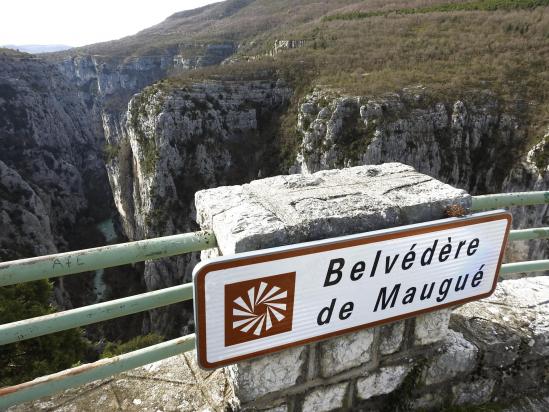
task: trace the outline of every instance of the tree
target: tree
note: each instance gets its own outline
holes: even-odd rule
[[[88,347],[80,329],[74,329],[2,346],[0,346],[0,386],[12,385],[26,381],[70,367],[82,359]],[[52,285],[47,279],[15,285],[0,288],[0,325],[15,321],[43,315],[56,312],[50,302],[52,294]]]

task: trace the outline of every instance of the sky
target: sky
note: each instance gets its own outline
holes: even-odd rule
[[[175,12],[192,9],[221,0],[93,0],[88,2],[73,0],[4,0],[0,6],[0,45],[12,44],[16,45],[31,44],[63,44],[71,46],[78,46],[117,39],[137,32],[160,22]]]

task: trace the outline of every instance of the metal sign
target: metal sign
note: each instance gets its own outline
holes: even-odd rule
[[[222,257],[202,262],[195,269],[193,275],[198,360],[203,368],[212,368],[361,329],[388,323],[427,312],[489,296],[495,289],[512,218],[510,214],[504,211],[482,213],[462,218],[453,218],[353,235]]]

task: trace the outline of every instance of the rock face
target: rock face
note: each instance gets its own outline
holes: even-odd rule
[[[173,57],[169,55],[135,57],[123,60],[114,58],[110,60],[91,55],[66,56],[61,60],[55,62],[61,73],[73,84],[78,88],[80,95],[89,107],[108,101],[114,106],[124,105],[131,95],[157,80],[165,76],[172,63]]]
[[[256,81],[252,82],[206,82],[177,87],[169,82],[159,82],[133,97],[125,114],[119,115],[103,111],[103,122],[109,155],[108,170],[115,201],[128,237],[134,240],[196,230],[192,197],[196,190],[234,183],[243,183],[256,177],[269,175],[269,154],[273,152],[279,119],[292,92],[282,82]],[[296,125],[304,137],[294,172],[310,173],[317,170],[359,164],[398,161],[414,166],[420,171],[475,193],[526,190],[542,190],[548,186],[549,173],[540,168],[535,149],[524,160],[517,156],[526,132],[516,118],[507,114],[492,94],[485,92],[477,96],[474,104],[457,101],[448,103],[432,101],[424,90],[408,89],[401,94],[375,100],[362,97],[342,97],[316,90],[301,104]],[[156,262],[146,262],[144,278],[149,290],[170,286],[190,279],[190,270],[198,256],[192,254]],[[547,253],[547,241],[532,241],[513,245],[508,254],[510,260],[543,258]],[[543,226],[548,214],[547,205],[515,211],[515,227]],[[167,335],[179,333],[179,327],[193,321],[182,318],[180,326],[169,318],[169,312],[157,312],[150,327]]]
[[[101,153],[102,143],[92,124],[88,110],[82,103],[75,88],[71,86],[55,67],[39,59],[24,56],[12,57],[0,55],[0,141],[2,148],[0,155],[2,218],[2,259],[19,258],[68,249],[69,238],[77,227],[98,221],[108,216],[108,211],[111,204],[106,173]]]
[[[103,56],[91,54],[73,54],[69,52],[49,57],[66,77],[78,87],[80,94],[89,106],[100,106],[99,114],[102,110],[111,113],[125,107],[131,96],[151,84],[181,70],[186,70],[218,64],[235,52],[236,46],[231,42],[223,43],[193,44],[181,44],[177,47],[170,47],[150,55],[132,56]]]
[[[111,216],[114,209],[102,153],[102,137],[93,123],[91,113],[81,100],[77,89],[68,83],[54,66],[40,59],[21,54],[11,56],[0,54],[0,142],[2,149],[0,156],[0,219],[2,227],[0,235],[0,260],[9,260],[46,254],[72,249],[89,247],[101,242],[94,225]],[[90,278],[82,282],[73,277],[66,280],[60,280],[56,289],[56,300],[62,307],[70,307],[76,304],[91,303],[95,301]]]
[[[518,104],[514,109],[503,107],[497,98],[489,92],[478,92],[468,100],[442,101],[431,98],[422,87],[405,89],[399,93],[376,98],[357,96],[340,96],[333,92],[316,90],[305,97],[298,112],[297,129],[302,138],[294,172],[313,173],[319,170],[396,161],[410,165],[422,172],[474,194],[540,190],[549,188],[549,164],[541,158],[545,141],[540,142],[525,156],[521,156],[527,135],[526,127],[514,113],[525,109]],[[544,226],[549,220],[549,209],[547,205],[513,210],[514,226],[522,228]],[[514,245],[507,255],[511,260],[540,259],[548,256],[548,241],[531,241]]]
[[[54,237],[51,230],[50,219],[43,201],[17,171],[7,166],[4,162],[0,161],[0,195],[1,209],[0,222],[3,229],[0,234],[1,250],[1,260],[8,260],[14,257],[25,257],[52,253],[56,251],[56,247],[54,243]]]
[[[204,188],[248,181],[268,170],[273,137],[277,117],[285,107],[291,93],[285,84],[267,81],[243,83],[202,83],[175,90],[165,91],[161,84],[147,89],[133,98],[129,105],[125,123],[119,128],[112,128],[107,134],[111,155],[108,168],[115,199],[126,232],[130,239],[139,239],[197,230],[192,218],[194,213],[193,198],[195,191]],[[183,256],[145,263],[144,277],[148,289],[152,290],[189,281],[192,265],[197,259],[196,253]],[[155,317],[150,326],[166,335],[180,333],[179,327],[188,321],[180,314],[172,319]]]
[[[298,48],[306,46],[305,45],[305,40],[275,40],[273,48],[270,54],[272,55],[276,55],[281,52],[285,50]]]
[[[227,43],[192,45],[188,45],[182,48],[179,53],[173,57],[173,66],[174,70],[186,70],[219,64],[229,57],[236,51],[236,47],[234,43],[228,42]],[[194,49],[199,48],[201,49],[199,53],[195,53]],[[194,55],[189,56],[189,51]]]

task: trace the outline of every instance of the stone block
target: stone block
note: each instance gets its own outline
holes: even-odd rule
[[[489,368],[495,367],[500,368],[505,367],[513,364],[519,355],[519,350],[521,346],[521,337],[512,329],[494,322],[490,319],[486,319],[472,314],[469,309],[463,309],[459,308],[452,316],[450,323],[451,328],[462,333],[482,351],[482,366]]]
[[[399,321],[394,323],[380,327],[380,345],[379,350],[382,355],[386,355],[391,354],[397,351],[400,347],[404,338],[404,334],[406,322],[404,321]]]
[[[465,207],[470,207],[470,196],[463,191],[442,183],[426,175],[416,172],[412,167],[397,163],[387,163],[382,165],[354,167],[346,169],[322,171],[311,175],[299,175],[279,176],[255,181],[241,186],[221,187],[196,192],[195,198],[197,221],[203,229],[214,230],[222,254],[229,254],[299,242],[368,231],[445,217],[444,210],[447,205],[459,204]]]
[[[480,405],[490,401],[493,390],[496,382],[492,379],[480,379],[470,382],[462,382],[452,387],[452,391],[454,398],[454,403],[458,405]]]
[[[416,317],[416,321],[414,333],[415,337],[415,343],[419,345],[424,345],[439,342],[444,340],[448,331],[448,326],[451,313],[451,309],[444,309],[441,310],[421,315]]]
[[[400,365],[396,366],[393,366],[381,368],[377,371],[364,378],[359,379],[356,386],[357,390],[357,396],[364,401],[372,397],[390,393],[397,389],[404,380],[411,368],[407,365]]]
[[[436,411],[442,408],[437,408],[444,404],[444,398],[440,392],[436,392],[434,393],[427,393],[413,400],[412,405],[412,410],[417,410],[421,411],[426,410],[431,410]]]
[[[243,412],[288,412],[288,406],[287,404],[284,404],[273,407],[263,408],[252,407],[248,407],[244,406],[241,410]]]
[[[241,402],[248,402],[269,393],[279,391],[294,386],[303,375],[303,367],[307,358],[307,346],[293,348],[264,357],[241,362],[231,368],[234,381],[235,390],[235,394]]]
[[[462,373],[470,372],[476,368],[477,364],[477,357],[478,349],[471,343],[466,340],[461,333],[449,330],[444,344],[433,357],[429,359],[428,366],[425,372],[424,380],[426,385],[430,385],[444,382]]]
[[[549,356],[549,306],[547,302],[549,298],[549,277],[539,276],[540,277],[506,280],[499,283],[494,294],[488,298],[467,304],[459,308],[452,314],[451,327],[464,333],[467,338],[478,346],[483,351],[483,358],[486,366],[505,366],[513,364],[519,355],[522,361],[536,361]]]
[[[320,388],[315,389],[305,396],[302,408],[303,412],[310,412],[308,411],[321,412],[330,411],[344,407],[344,401],[348,386],[347,382],[335,385],[319,387]]]
[[[331,376],[346,370],[359,366],[372,358],[372,345],[374,337],[374,331],[371,329],[361,331],[341,336],[324,342],[320,345],[321,367],[321,373],[323,377]]]

